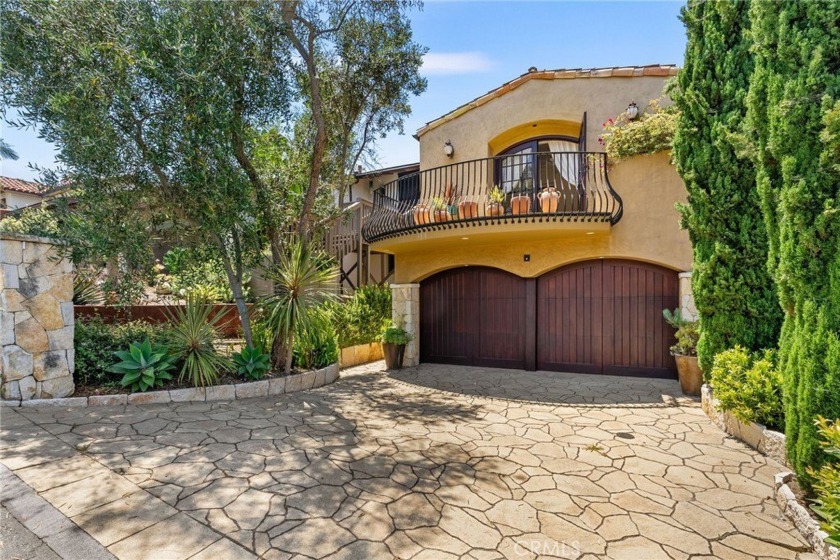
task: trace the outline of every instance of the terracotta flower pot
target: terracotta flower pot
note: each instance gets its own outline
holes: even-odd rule
[[[387,370],[401,369],[404,356],[405,345],[400,345],[388,343],[383,343],[382,346]]]
[[[413,210],[413,217],[415,225],[424,225],[430,223],[430,210],[428,206],[420,204],[422,205],[416,205]]]
[[[490,203],[487,208],[488,215],[492,217],[497,217],[505,215],[505,209],[503,203]]]
[[[458,204],[458,215],[459,219],[465,219],[474,218],[478,217],[478,204],[475,202],[471,202],[465,201]]]
[[[682,391],[684,394],[692,396],[700,396],[701,388],[703,381],[703,375],[696,356],[675,355],[679,379]]]
[[[451,215],[448,209],[437,209],[433,211],[433,221],[436,223],[446,222],[451,219]]]
[[[550,187],[541,191],[538,196],[540,203],[542,213],[553,213],[557,211],[559,203],[559,194],[554,187]]]
[[[523,195],[519,195],[511,198],[511,210],[514,215],[527,214],[530,212],[531,206],[531,200],[529,196]]]

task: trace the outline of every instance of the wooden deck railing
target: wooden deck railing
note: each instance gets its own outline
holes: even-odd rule
[[[376,190],[372,212],[363,223],[362,231],[367,241],[371,242],[422,231],[503,223],[565,222],[578,221],[617,223],[622,215],[622,200],[609,183],[606,154],[593,152],[540,152],[500,156],[462,162],[408,174]]]

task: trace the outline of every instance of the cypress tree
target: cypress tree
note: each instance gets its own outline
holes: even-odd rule
[[[756,147],[757,182],[770,240],[769,266],[775,278],[785,318],[780,343],[780,365],[784,379],[785,425],[789,461],[807,485],[807,466],[816,467],[827,459],[820,450],[814,420],[817,415],[840,419],[840,100],[840,1],[805,2],[753,0],[751,10],[751,30],[755,67],[749,90],[747,130]]]
[[[710,372],[715,354],[738,345],[755,350],[776,346],[782,315],[766,265],[768,248],[759,197],[755,187],[755,167],[744,152],[741,130],[746,113],[746,96],[753,67],[749,37],[745,32],[749,27],[749,3],[732,0],[701,1],[690,0],[681,12],[688,36],[685,62],[671,95],[680,112],[673,148],[676,165],[688,189],[688,204],[681,207],[684,227],[688,229],[694,252],[692,287],[701,325],[698,355],[703,372]]]

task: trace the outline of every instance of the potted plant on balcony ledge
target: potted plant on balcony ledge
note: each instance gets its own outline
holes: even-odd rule
[[[441,197],[434,197],[432,200],[432,222],[438,223],[450,221],[451,217],[451,210],[445,199]]]
[[[487,209],[488,216],[495,217],[503,216],[505,212],[504,204],[505,196],[504,192],[497,184],[490,189],[488,195],[489,203]]]
[[[675,334],[677,343],[671,347],[671,354],[675,357],[681,389],[685,395],[699,396],[703,381],[703,375],[698,363],[697,352],[697,345],[699,338],[699,324],[695,321],[690,321],[683,318],[679,309],[672,311],[665,309],[663,315],[667,323],[678,330]]]
[[[423,203],[419,203],[414,206],[412,211],[413,219],[415,225],[424,225],[430,223],[430,212],[431,210],[428,204]]]
[[[512,214],[517,215],[526,214],[530,213],[531,207],[531,199],[529,195],[531,191],[529,180],[522,180],[512,191],[513,195],[511,199],[511,210]]]
[[[397,369],[401,369],[406,345],[410,342],[412,338],[410,334],[400,327],[391,322],[383,331],[381,337],[381,341],[386,364],[386,369],[390,370]]]
[[[557,211],[559,204],[559,194],[554,186],[550,186],[542,189],[538,196],[540,203],[542,213],[554,213]]]

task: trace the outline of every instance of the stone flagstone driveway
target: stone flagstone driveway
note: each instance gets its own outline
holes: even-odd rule
[[[67,409],[2,409],[2,451],[0,462],[117,557],[122,559],[359,558],[465,559],[526,558],[694,559],[813,558],[772,500],[772,478],[782,467],[723,434],[704,416],[696,401],[680,397],[677,382],[426,365],[389,376],[380,363],[345,371],[337,384],[304,393],[223,403],[195,403]]]

